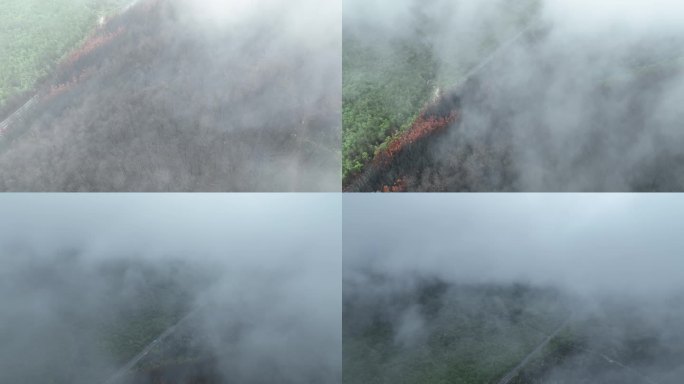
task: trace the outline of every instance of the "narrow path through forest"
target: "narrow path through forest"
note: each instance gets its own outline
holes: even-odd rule
[[[571,316],[568,316],[559,326],[538,345],[517,365],[512,369],[497,382],[499,384],[506,384],[510,383],[529,362],[533,358],[554,338],[555,338],[562,329],[566,327],[570,320]]]
[[[16,122],[22,119],[27,115],[40,99],[40,93],[36,92],[31,98],[20,107],[12,113],[5,119],[0,123],[0,138],[4,135],[7,130]],[[128,4],[115,13],[115,15],[121,15],[125,13],[142,0],[133,0]]]
[[[176,323],[167,329],[152,341],[136,355],[114,373],[111,377],[102,383],[105,384],[115,384],[140,362],[144,357],[148,355],[150,351],[174,333],[178,328],[188,321],[191,316],[199,311],[196,309],[187,314]]]

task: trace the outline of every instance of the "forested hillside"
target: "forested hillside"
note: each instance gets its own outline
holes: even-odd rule
[[[537,0],[491,2],[480,12],[466,2],[447,2],[441,1],[423,2],[408,0],[391,4],[379,0],[368,2],[346,0],[345,5],[343,40],[343,169],[344,185],[349,185],[366,167],[378,152],[410,128],[424,106],[434,97],[458,85],[471,70],[534,17],[539,4]],[[474,15],[480,18],[480,25],[468,31],[466,25]]]
[[[15,249],[12,256],[25,258],[26,263],[20,268],[13,268],[3,276],[8,292],[3,291],[3,298],[8,305],[16,306],[13,314],[4,315],[0,329],[5,341],[0,354],[1,379],[6,382],[103,383],[144,348],[193,309],[195,298],[201,286],[199,278],[207,279],[210,275],[185,263],[175,262],[163,265],[137,260],[133,257],[103,263],[85,259],[81,251],[69,250],[57,252],[56,263],[48,263],[29,252]],[[158,369],[175,364],[175,360],[162,360],[157,362]],[[141,365],[136,365],[131,372],[143,369]],[[28,363],[33,369],[24,369]]]
[[[345,295],[344,306],[344,383],[493,383],[502,377],[560,325],[568,310],[559,299],[558,292],[542,290],[522,285],[511,286],[481,285],[453,285],[438,281],[424,281],[414,288],[387,293],[380,287],[369,286],[369,295]]]
[[[104,19],[121,7],[131,2],[131,0],[63,0],[44,1],[38,0],[5,0],[0,11],[0,119],[4,118],[6,113],[23,100],[34,88],[37,81],[46,77],[55,67],[59,59],[86,37]]]
[[[343,330],[344,382],[349,384],[374,383],[496,383],[503,384],[558,383],[562,384],[593,383],[676,384],[682,371],[681,360],[684,355],[684,340],[677,332],[684,317],[681,307],[682,297],[670,297],[647,304],[607,297],[580,298],[554,288],[517,284],[451,284],[435,279],[420,280],[417,284],[404,284],[378,276],[371,276],[363,286],[345,288]],[[666,303],[679,303],[670,309]]]
[[[372,1],[376,8],[348,0],[353,5],[346,18],[351,30],[345,33],[344,82],[343,96],[344,188],[350,191],[670,191],[683,190],[681,116],[680,105],[684,87],[684,31],[681,22],[668,18],[669,3],[640,12],[644,5],[612,3],[601,9],[587,3],[574,5],[561,1],[534,1],[452,2],[436,0],[425,4],[404,0],[391,8],[381,0]],[[446,129],[438,121],[426,130],[423,111],[455,94],[460,101]],[[587,27],[582,26],[585,14],[594,14]]]
[[[123,14],[111,19],[78,48],[65,58],[39,91],[39,100],[23,118],[7,129],[0,141],[0,189],[30,191],[302,191],[339,190],[339,88],[330,85],[339,74],[339,44],[334,35],[319,35],[312,41],[298,39],[289,18],[275,11],[234,24],[205,20],[193,13],[193,3],[181,0],[143,0]],[[286,32],[276,36],[269,32],[279,27]],[[292,13],[299,10],[294,6],[285,11]]]

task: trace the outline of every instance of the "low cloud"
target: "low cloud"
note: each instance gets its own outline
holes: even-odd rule
[[[131,357],[186,314],[193,315],[182,327],[191,328],[191,350],[203,351],[197,364],[213,364],[212,372],[203,372],[217,380],[253,383],[278,381],[284,383],[323,382],[336,383],[341,381],[340,226],[339,197],[331,195],[190,195],[8,195],[0,200],[0,297],[5,309],[1,317],[0,382],[31,382],[49,377],[56,383],[81,383],[104,382]],[[163,362],[149,373],[161,375],[183,368],[182,363]]]

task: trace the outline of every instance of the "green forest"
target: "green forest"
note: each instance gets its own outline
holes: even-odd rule
[[[454,22],[414,4],[411,16],[405,25],[396,26],[398,31],[391,31],[355,24],[353,16],[346,22],[343,32],[343,87],[342,92],[343,114],[343,184],[347,185],[373,158],[375,154],[396,137],[410,128],[424,106],[440,92],[456,87],[468,72],[499,46],[518,31],[535,16],[539,8],[539,0],[513,1],[500,1],[501,11],[482,21],[484,31],[468,44],[476,48],[465,54],[443,50],[445,43],[444,36],[448,37]]]
[[[14,97],[19,97],[32,89],[39,80],[47,75],[63,56],[87,36],[90,30],[98,25],[99,20],[129,2],[128,0],[4,0],[0,14],[0,78],[0,110]]]
[[[412,291],[359,303],[346,302],[344,310],[343,345],[344,383],[493,383],[505,375],[548,337],[563,321],[568,312],[563,306],[558,292],[521,285],[506,286],[488,285],[450,285],[432,282]],[[574,341],[570,333],[564,328],[562,333],[555,337],[537,358],[548,359],[560,348]],[[412,313],[421,320],[413,322]]]
[[[343,64],[343,176],[345,180],[350,176],[359,172],[373,157],[377,149],[389,141],[390,137],[409,128],[423,104],[428,101],[433,88],[437,69],[430,47],[415,41],[395,41],[395,49],[377,49],[353,37],[344,35]]]

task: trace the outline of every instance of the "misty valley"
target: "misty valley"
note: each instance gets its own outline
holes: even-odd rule
[[[681,332],[684,321],[684,295],[650,302],[631,301],[629,297],[588,298],[570,294],[559,289],[522,283],[508,284],[466,284],[450,283],[434,278],[421,278],[411,283],[395,281],[386,276],[369,274],[362,284],[345,286],[343,329],[344,383],[514,383],[518,384],[543,383],[635,383],[679,383],[684,372],[684,337]]]

